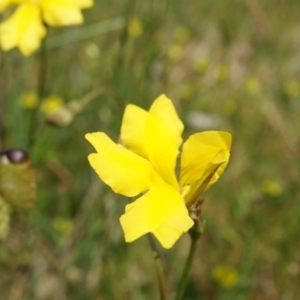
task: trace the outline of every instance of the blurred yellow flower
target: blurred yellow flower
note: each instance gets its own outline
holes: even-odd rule
[[[258,94],[261,90],[261,84],[259,80],[255,77],[249,77],[245,82],[245,88],[250,94],[254,95]]]
[[[282,185],[281,185],[279,181],[275,180],[273,180],[267,179],[266,181],[265,179],[262,185],[262,189],[264,193],[270,196],[277,197],[281,195],[283,191]]]
[[[141,21],[137,19],[132,19],[128,21],[127,29],[128,35],[133,38],[139,37],[143,32],[143,25]]]
[[[96,43],[92,42],[88,43],[85,47],[85,52],[87,56],[93,59],[95,59],[99,57],[100,56],[100,52],[101,52],[99,47]]]
[[[187,28],[183,26],[180,26],[176,28],[174,34],[175,41],[179,43],[186,43],[190,37],[190,33],[188,29]]]
[[[300,95],[300,81],[298,80],[293,79],[291,80],[286,82],[284,86],[284,89],[287,94],[292,97],[296,97]]]
[[[43,113],[47,115],[52,113],[56,111],[64,106],[64,102],[62,98],[58,96],[54,95],[53,95],[43,99],[41,106],[41,109]]]
[[[215,76],[217,80],[222,81],[227,79],[229,75],[229,71],[227,66],[223,64],[221,64],[217,66],[215,70]]]
[[[202,73],[206,72],[209,66],[209,62],[210,63],[208,58],[204,57],[200,58],[198,58],[198,59],[194,61],[193,68],[196,72],[201,73]]]
[[[90,154],[88,158],[91,165],[103,181],[112,188],[114,192],[130,197],[140,196],[137,200],[126,206],[125,212],[120,219],[126,241],[131,242],[145,234],[150,232],[154,234],[164,248],[170,248],[182,234],[190,229],[194,223],[189,215],[188,208],[198,199],[199,195],[215,183],[223,172],[228,162],[231,143],[231,135],[225,132],[209,131],[194,134],[184,143],[180,160],[181,169],[178,180],[175,173],[177,158],[182,140],[181,136],[184,127],[177,115],[171,100],[164,95],[160,95],[154,102],[148,112],[132,104],[126,106],[121,128],[121,138],[122,144],[115,144],[104,132],[98,132],[86,134],[86,138],[95,148],[97,152]]]
[[[178,44],[173,44],[173,46],[172,44],[168,50],[168,56],[171,60],[175,61],[179,61],[183,56],[183,48]]]
[[[56,217],[53,221],[53,226],[56,231],[63,236],[67,236],[68,235],[73,231],[74,225],[72,221],[72,220],[60,217]]]
[[[41,41],[46,36],[46,28],[44,23],[51,26],[65,26],[79,24],[83,23],[83,17],[81,11],[81,9],[87,8],[93,6],[93,0],[5,0],[1,0],[0,8],[0,12],[12,6],[18,5],[16,11],[5,21],[0,24],[0,45],[3,50],[6,51],[18,46],[23,55],[27,56],[39,48]]]
[[[26,109],[30,109],[28,110],[35,109],[37,107],[38,103],[38,95],[36,93],[32,92],[27,92],[22,95],[20,101],[21,99],[21,105]]]
[[[225,288],[229,289],[235,287],[238,281],[238,273],[236,269],[230,266],[218,265],[220,266],[217,266],[213,269],[212,274],[213,277],[219,285]]]

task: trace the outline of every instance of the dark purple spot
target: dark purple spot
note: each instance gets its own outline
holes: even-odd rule
[[[10,150],[5,150],[1,152],[0,153],[0,160],[1,158],[1,157],[6,156],[9,161],[14,164],[19,164],[27,161],[28,159],[28,154],[24,151],[20,149],[8,149]]]

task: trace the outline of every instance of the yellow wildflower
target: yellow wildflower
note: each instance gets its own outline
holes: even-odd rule
[[[261,84],[259,80],[255,77],[249,77],[245,82],[245,87],[246,89],[249,93],[254,95],[259,94],[259,93],[261,90]]]
[[[236,286],[238,279],[238,273],[236,269],[230,266],[219,265],[214,268],[212,273],[213,277],[217,282],[219,285],[225,288],[229,289],[234,287],[235,286]]]
[[[72,221],[73,220],[63,218],[61,217],[56,217],[53,222],[53,226],[56,231],[63,236],[67,236],[72,232],[74,225]]]
[[[184,127],[177,115],[171,100],[164,95],[160,95],[154,102],[148,112],[132,104],[126,106],[121,128],[121,137],[122,144],[116,144],[103,132],[88,133],[85,138],[94,146],[97,152],[90,154],[88,158],[91,165],[103,181],[112,188],[114,192],[130,197],[141,196],[136,200],[125,207],[125,214],[121,215],[120,222],[127,242],[131,242],[145,234],[150,232],[154,234],[164,248],[170,248],[182,234],[190,229],[194,223],[189,214],[188,209],[198,198],[200,193],[207,189],[216,182],[224,170],[229,160],[229,151],[231,144],[231,135],[225,132],[211,131],[197,133],[191,136],[183,145],[180,164],[181,168],[178,180],[175,173],[177,157],[182,140],[181,136]]]
[[[143,25],[141,21],[137,19],[131,19],[128,23],[127,27],[127,31],[129,36],[135,38],[140,36],[143,32]]]
[[[291,80],[286,82],[284,86],[284,89],[287,94],[292,97],[296,97],[300,95],[300,81],[295,79],[293,79]]]
[[[49,96],[43,99],[41,106],[41,109],[43,113],[47,115],[52,113],[56,111],[64,106],[64,102],[63,99],[58,96],[52,95],[53,96]]]
[[[219,64],[221,65],[218,65],[215,71],[215,76],[217,80],[222,81],[226,80],[227,79],[229,75],[229,71],[227,66],[223,64]]]
[[[181,45],[177,44],[173,44],[173,46],[172,44],[168,50],[168,56],[171,60],[175,61],[179,61],[183,56],[183,49]]]
[[[23,55],[27,56],[39,48],[41,41],[46,34],[46,28],[43,23],[52,26],[65,26],[79,24],[83,23],[83,17],[81,11],[83,9],[93,5],[93,0],[5,0],[1,0],[0,8],[0,12],[12,6],[18,5],[16,11],[5,21],[0,26],[0,44],[3,50],[6,51],[18,46]]]
[[[190,34],[189,29],[183,26],[180,26],[176,28],[174,33],[174,37],[176,41],[177,42],[183,44],[181,43],[186,43],[189,39],[190,38]]]
[[[275,180],[267,179],[265,180],[264,180],[262,185],[262,189],[264,193],[270,196],[276,197],[280,196],[283,192],[283,190],[282,186],[279,181]]]
[[[38,95],[36,93],[32,92],[26,92],[28,93],[24,93],[21,97],[21,105],[26,109],[30,109],[28,110],[35,109],[38,105]]]
[[[193,67],[195,71],[201,74],[202,73],[206,72],[208,68],[210,63],[208,58],[206,57],[201,57],[203,58],[198,58],[198,59],[194,61],[194,63]]]

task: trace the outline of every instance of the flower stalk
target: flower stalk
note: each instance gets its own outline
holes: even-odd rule
[[[152,234],[148,234],[148,236],[153,255],[155,262],[155,266],[157,274],[159,287],[160,297],[161,300],[166,300],[167,298],[166,287],[164,275],[163,270],[161,258],[160,254],[156,245],[155,242],[154,238]]]
[[[201,215],[200,214],[198,219],[193,221],[195,222],[192,228],[188,231],[191,239],[191,242],[189,252],[183,272],[181,278],[179,282],[178,289],[176,297],[176,300],[182,300],[183,298],[187,283],[190,270],[195,256],[197,246],[197,242],[198,242],[204,230],[204,222],[201,217]]]
[[[41,45],[41,49],[39,53],[39,62],[38,83],[37,92],[38,98],[38,102],[30,117],[29,130],[29,148],[32,148],[35,142],[37,130],[38,130],[38,115],[43,97],[45,96],[46,80],[48,66],[47,68],[47,58],[46,39],[44,39]]]

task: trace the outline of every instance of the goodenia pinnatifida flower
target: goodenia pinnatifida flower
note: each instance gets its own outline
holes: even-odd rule
[[[5,52],[15,47],[19,48],[23,55],[27,56],[39,48],[41,41],[46,36],[46,29],[45,24],[52,26],[63,26],[74,25],[83,23],[83,18],[81,9],[87,8],[93,6],[93,0],[0,0],[0,13],[12,6],[17,6],[17,7],[13,14],[6,20],[0,24],[0,43],[1,47]]]
[[[114,192],[129,197],[139,197],[125,207],[125,213],[119,218],[127,242],[132,242],[147,233],[153,233],[164,248],[170,248],[183,233],[188,231],[194,224],[188,210],[198,198],[199,194],[215,183],[223,172],[229,160],[231,143],[231,136],[228,132],[214,131],[200,132],[189,137],[182,147],[179,176],[175,172],[177,159],[182,141],[181,135],[184,127],[175,110],[171,100],[164,95],[160,95],[154,102],[148,112],[134,105],[129,104],[125,109],[121,129],[121,137],[122,144],[115,144],[104,132],[87,133],[86,138],[95,148],[97,152],[89,155],[88,160],[99,176]]]

